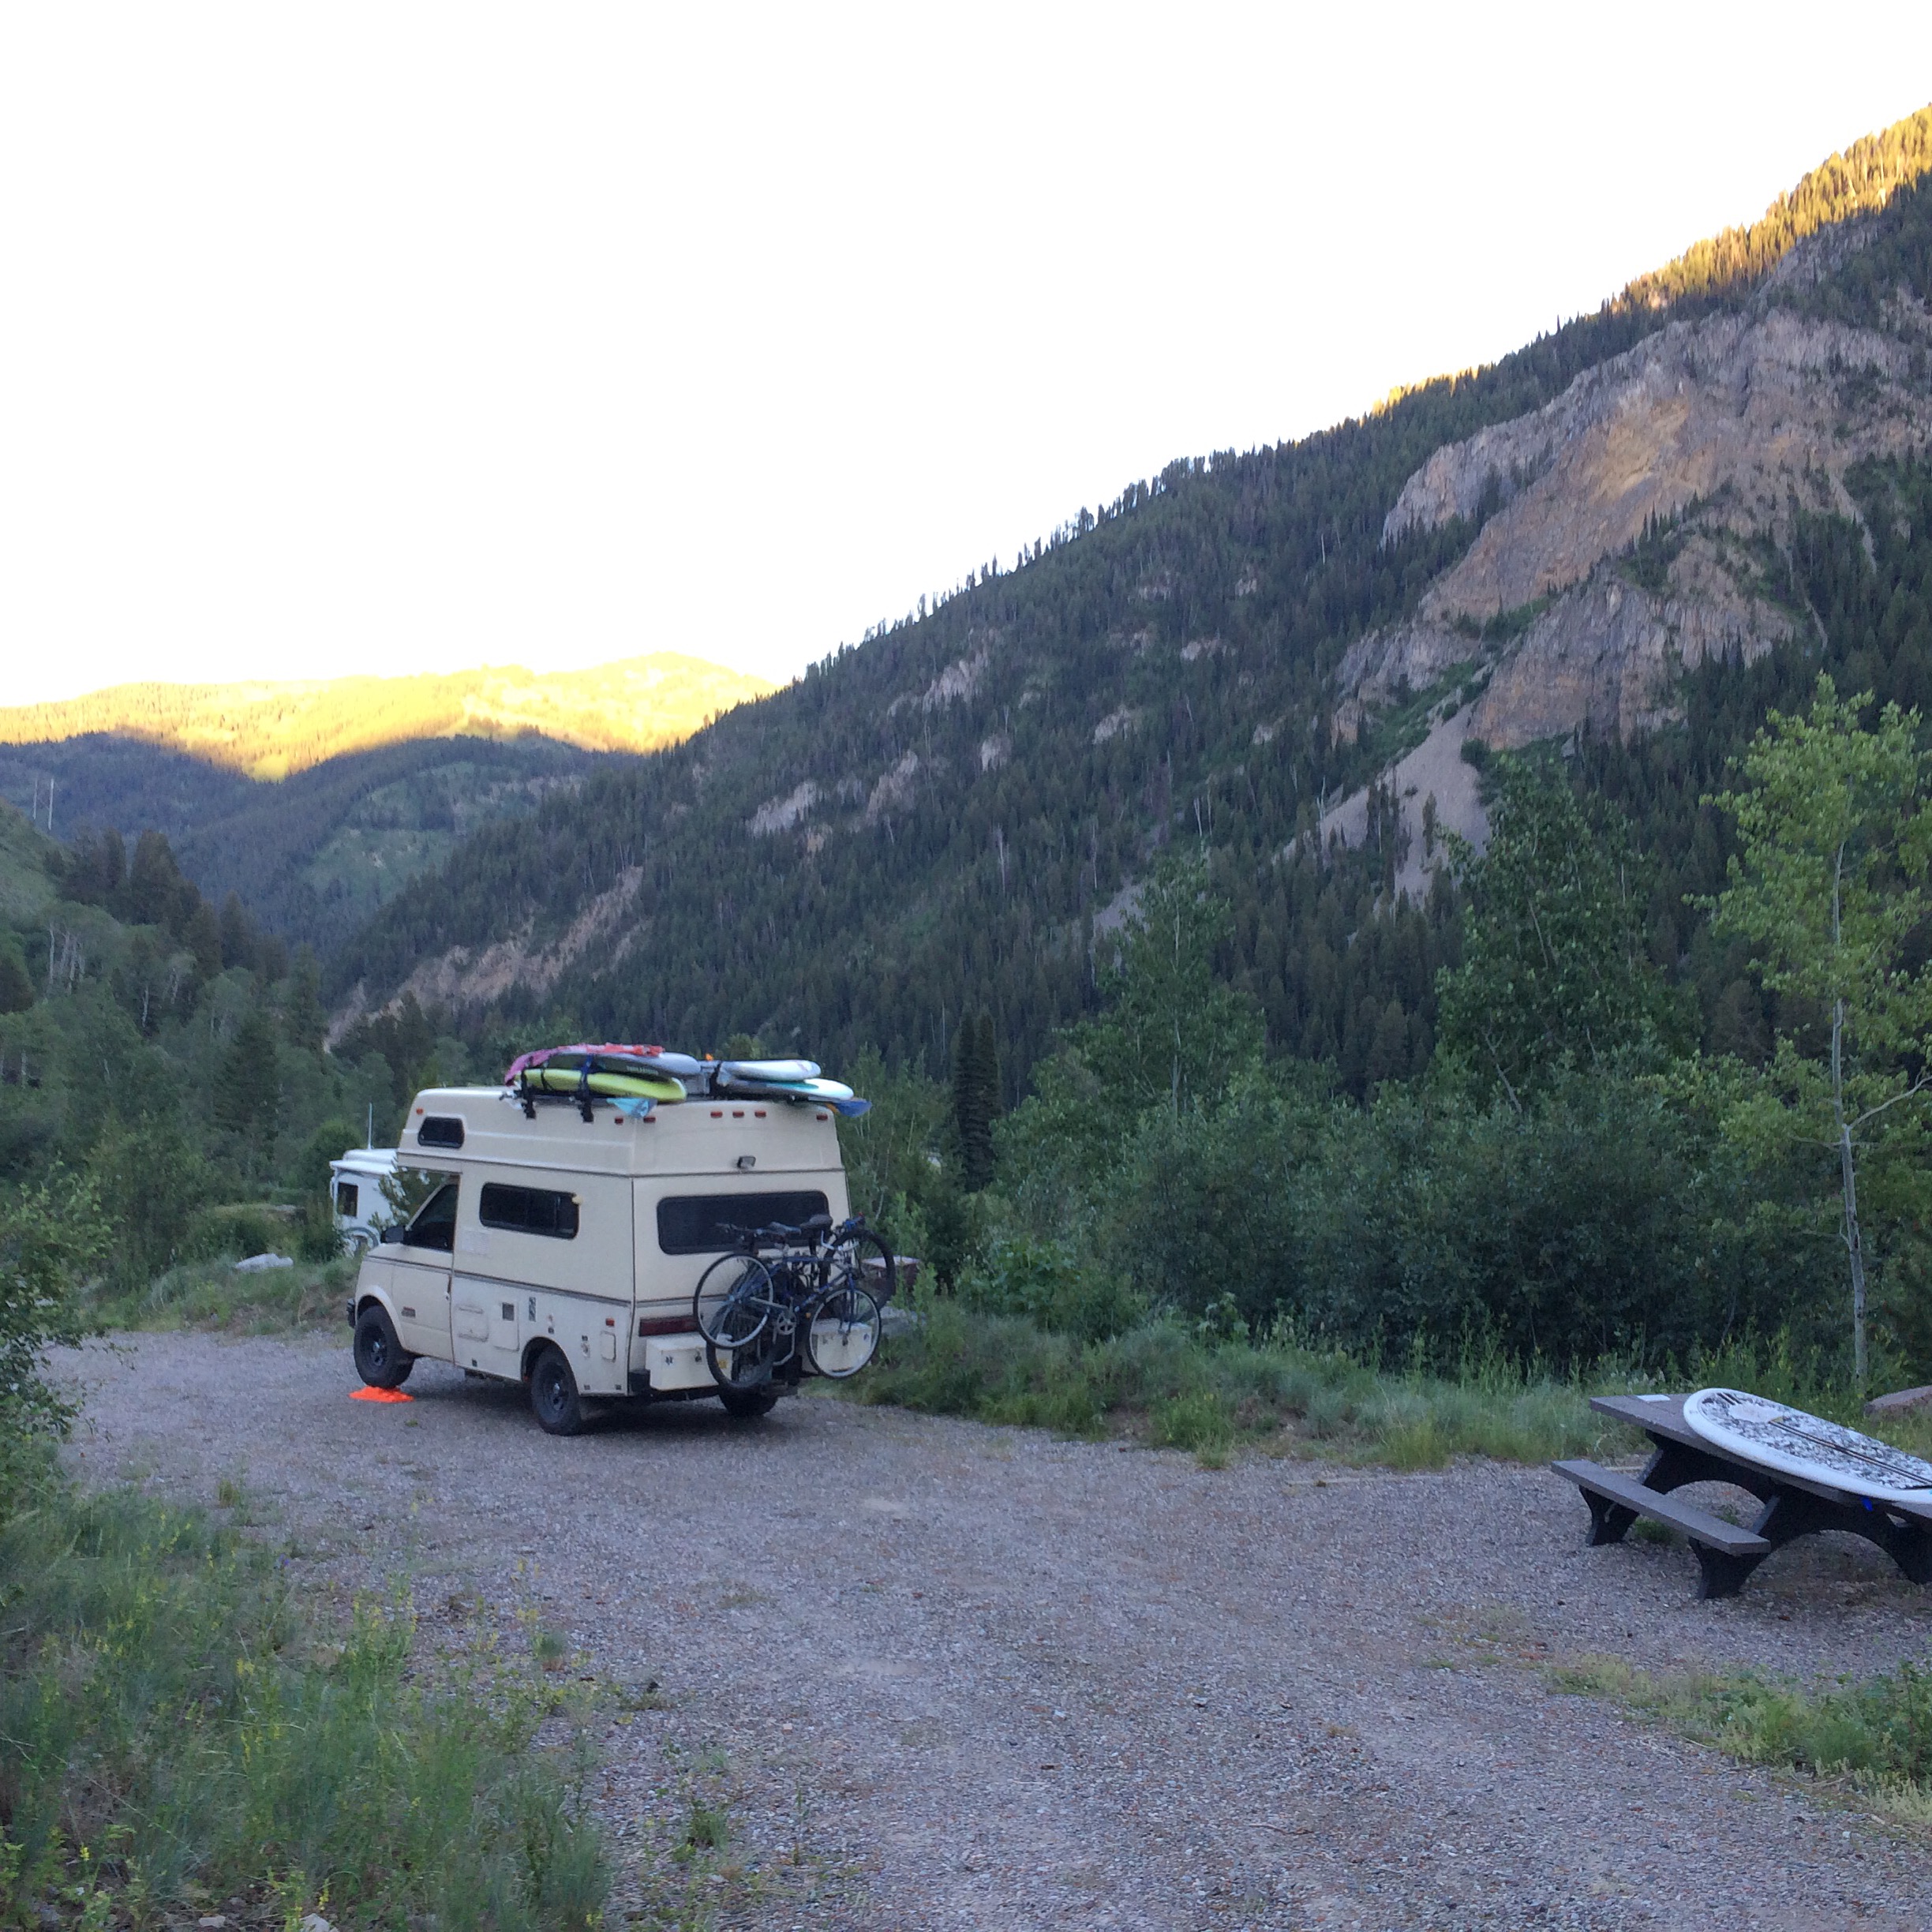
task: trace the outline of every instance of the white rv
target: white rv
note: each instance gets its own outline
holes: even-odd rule
[[[537,1420],[552,1433],[572,1433],[600,1398],[718,1397],[734,1414],[758,1415],[771,1407],[777,1390],[721,1387],[692,1317],[698,1277],[735,1243],[730,1230],[783,1222],[796,1226],[820,1214],[841,1222],[850,1211],[835,1122],[829,1107],[784,1101],[702,1098],[640,1112],[607,1104],[526,1106],[504,1088],[429,1089],[416,1095],[401,1137],[392,1193],[414,1208],[364,1255],[350,1309],[358,1370],[371,1386],[395,1387],[418,1357],[449,1361],[470,1372],[528,1384]]]
[[[380,1242],[382,1230],[395,1219],[395,1209],[387,1191],[398,1164],[396,1150],[369,1147],[350,1150],[330,1163],[331,1210],[345,1253],[357,1255]]]

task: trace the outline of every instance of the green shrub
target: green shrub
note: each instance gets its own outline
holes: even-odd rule
[[[43,1380],[40,1368],[47,1346],[78,1340],[83,1320],[77,1290],[107,1252],[109,1233],[95,1178],[58,1171],[33,1186],[0,1193],[0,1470],[28,1451],[33,1440],[64,1434],[73,1413],[73,1405]],[[11,1503],[11,1490],[0,1481],[0,1513]]]
[[[1215,1391],[1203,1389],[1159,1401],[1154,1405],[1150,1418],[1150,1438],[1156,1446],[1204,1452],[1226,1451],[1234,1434],[1231,1422]]]
[[[1091,1260],[1065,1244],[1021,1234],[1007,1234],[994,1240],[982,1260],[966,1271],[959,1296],[964,1305],[990,1314],[1024,1316],[1049,1332],[1088,1342],[1108,1340],[1145,1320],[1146,1301]]]
[[[1214,1341],[1173,1320],[1147,1322],[1103,1341],[1081,1343],[1020,1316],[983,1313],[951,1298],[921,1296],[925,1325],[890,1339],[877,1366],[848,1391],[856,1399],[1091,1436],[1145,1424],[1150,1440],[1220,1458],[1240,1443],[1280,1438],[1398,1467],[1436,1467],[1460,1455],[1532,1462],[1624,1446],[1622,1432],[1588,1408],[1589,1393],[1656,1386],[1612,1366],[1587,1380],[1517,1368],[1496,1354],[1466,1356],[1453,1372],[1383,1371],[1341,1352],[1309,1348],[1286,1331],[1264,1343]]]
[[[893,1403],[932,1413],[969,1416],[987,1422],[1040,1427],[1074,1436],[1099,1435],[1105,1428],[1103,1403],[1085,1371],[1081,1350],[1068,1338],[1046,1332],[1024,1317],[981,1314],[951,1299],[920,1295],[925,1325],[886,1343],[878,1365],[852,1385],[852,1394],[869,1403]]]
[[[186,1262],[209,1262],[241,1259],[268,1252],[292,1256],[299,1242],[301,1231],[297,1216],[277,1212],[264,1203],[242,1203],[207,1206],[193,1215],[180,1247],[179,1259]]]

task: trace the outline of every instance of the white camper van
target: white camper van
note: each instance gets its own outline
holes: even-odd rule
[[[394,1219],[394,1210],[387,1191],[397,1165],[396,1150],[367,1147],[350,1150],[330,1163],[331,1205],[335,1224],[346,1254],[358,1255],[379,1242],[383,1229]]]
[[[721,1387],[692,1315],[699,1276],[735,1243],[731,1230],[850,1212],[834,1118],[828,1107],[784,1101],[705,1098],[639,1112],[612,1106],[526,1105],[504,1088],[429,1089],[416,1095],[400,1139],[394,1193],[408,1212],[363,1256],[350,1308],[357,1369],[371,1386],[395,1387],[417,1357],[447,1361],[472,1373],[527,1383],[538,1421],[553,1433],[573,1433],[599,1398],[718,1397],[735,1415],[761,1415],[772,1406],[777,1389]]]

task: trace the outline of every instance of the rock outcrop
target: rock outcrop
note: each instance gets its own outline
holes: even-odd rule
[[[1485,497],[1500,502],[1464,555],[1428,587],[1413,619],[1358,638],[1338,667],[1335,717],[1337,735],[1354,738],[1378,710],[1443,687],[1425,742],[1386,775],[1402,803],[1410,853],[1420,852],[1421,771],[1435,774],[1467,736],[1508,749],[1582,731],[1629,736],[1672,719],[1680,673],[1712,657],[1747,661],[1816,623],[1765,568],[1799,507],[1856,515],[1844,477],[1860,460],[1922,451],[1932,444],[1931,324],[1922,312],[1900,309],[1899,332],[1885,335],[1813,319],[1762,298],[1747,312],[1672,325],[1583,375],[1547,407],[1437,450],[1408,481],[1384,524],[1384,540],[1477,514]],[[1481,842],[1480,807],[1451,785],[1431,818]],[[1366,824],[1365,794],[1327,815],[1324,830],[1354,842]],[[1664,530],[1670,541],[1640,570],[1634,546]],[[1412,856],[1400,883],[1418,886]]]

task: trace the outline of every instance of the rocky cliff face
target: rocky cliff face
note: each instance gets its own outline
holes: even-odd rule
[[[1350,736],[1388,704],[1455,680],[1427,721],[1436,751],[1467,736],[1508,749],[1582,730],[1630,736],[1675,717],[1676,677],[1710,657],[1748,661],[1811,625],[1810,614],[1787,604],[1774,564],[1796,506],[1857,515],[1843,477],[1861,459],[1920,451],[1932,444],[1931,317],[1902,305],[1898,335],[1882,335],[1807,318],[1767,295],[1747,311],[1673,325],[1582,376],[1548,406],[1436,451],[1410,479],[1384,525],[1387,540],[1500,503],[1466,552],[1428,588],[1412,621],[1357,639],[1339,667],[1335,728]],[[1638,569],[1634,546],[1668,526],[1668,565]],[[1478,818],[1439,798],[1440,822],[1480,838]],[[1413,846],[1418,843],[1421,799],[1399,782]],[[1326,822],[1346,839],[1357,814],[1354,799]]]

